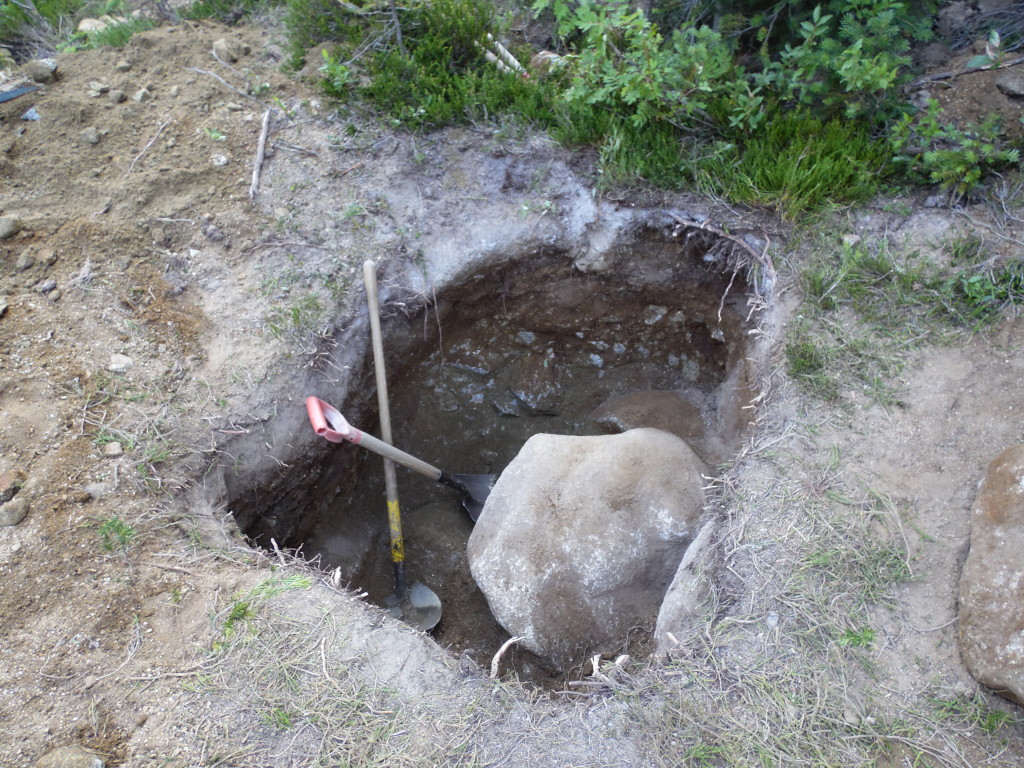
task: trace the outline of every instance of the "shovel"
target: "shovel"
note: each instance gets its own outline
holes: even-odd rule
[[[306,406],[310,421],[317,434],[332,442],[338,443],[345,441],[358,445],[431,479],[454,489],[460,493],[462,504],[474,522],[478,520],[486,500],[497,479],[497,475],[483,475],[451,474],[435,467],[350,425],[340,412],[319,398],[307,397]]]
[[[404,544],[394,462],[385,456],[384,463],[386,495],[390,540],[390,552],[394,569],[395,593],[385,601],[391,616],[405,621],[422,631],[428,631],[437,625],[441,617],[442,609],[440,600],[434,592],[417,581],[409,588],[406,581]],[[390,445],[392,440],[389,406],[379,309],[375,262],[369,260],[364,263],[364,280],[368,303],[381,429],[381,438],[384,443]]]

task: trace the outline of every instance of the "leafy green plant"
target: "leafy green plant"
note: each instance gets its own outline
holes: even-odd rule
[[[123,555],[137,535],[134,528],[116,516],[108,518],[99,526],[98,531],[104,550],[112,552],[118,549]]]
[[[990,115],[979,124],[973,124],[961,129],[950,123],[942,122],[943,113],[937,101],[930,100],[925,110],[915,115],[906,115],[893,126],[889,140],[895,155],[894,160],[911,180],[930,181],[949,191],[954,199],[962,198],[977,188],[986,174],[1020,162],[1019,150],[1007,147],[1001,136],[998,116]]]

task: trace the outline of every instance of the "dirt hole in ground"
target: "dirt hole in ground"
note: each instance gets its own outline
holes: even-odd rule
[[[614,255],[600,274],[579,272],[563,254],[515,259],[436,291],[428,308],[413,312],[385,292],[383,307],[392,425],[396,446],[450,473],[500,473],[531,435],[541,432],[580,435],[602,434],[640,425],[687,432],[690,444],[712,469],[735,453],[749,422],[753,373],[749,354],[750,309],[746,278],[712,255],[712,240],[700,248],[655,234]],[[244,532],[258,546],[269,547],[271,536],[282,547],[298,551],[327,569],[340,568],[343,578],[379,606],[394,592],[380,457],[347,443],[332,445],[324,441],[309,466],[291,468],[281,480],[248,491],[228,504]],[[508,635],[493,617],[470,572],[465,546],[473,525],[454,491],[399,467],[398,477],[409,577],[428,585],[443,601],[443,617],[432,634],[441,645],[486,667]],[[355,426],[379,436],[371,357],[353,379],[344,402],[333,402]],[[525,680],[543,684],[559,682],[543,661],[520,649],[503,658]],[[648,652],[651,628],[639,629],[623,641],[623,651],[642,657]],[[622,397],[639,398],[640,404],[617,409]],[[645,406],[643,393],[652,393],[653,407]]]

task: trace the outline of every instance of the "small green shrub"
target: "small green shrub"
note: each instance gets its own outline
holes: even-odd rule
[[[245,19],[259,15],[271,8],[285,4],[283,0],[197,0],[179,9],[179,13],[182,18],[196,20],[210,18],[229,24],[237,23]]]
[[[112,552],[116,550],[125,553],[136,536],[136,532],[134,528],[114,515],[107,519],[99,526],[98,530],[104,550]]]
[[[943,113],[937,101],[931,99],[925,109],[915,115],[908,114],[895,123],[890,134],[890,143],[894,152],[894,161],[911,181],[937,183],[955,199],[967,196],[977,188],[986,174],[1020,162],[1019,151],[1008,147],[1001,135],[1001,127],[997,115],[991,115],[978,124],[972,124],[963,129],[942,121]]]

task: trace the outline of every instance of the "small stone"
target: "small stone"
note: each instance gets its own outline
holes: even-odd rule
[[[123,455],[123,449],[121,443],[117,442],[109,442],[103,448],[103,455],[109,457],[117,457]]]
[[[1024,96],[1024,74],[1010,70],[997,77],[995,84],[1000,92],[1009,97],[1019,97]]]
[[[224,38],[220,38],[213,43],[213,51],[215,55],[228,62],[232,63],[236,61],[241,57],[248,54],[251,49],[247,44],[237,40],[231,40]]]
[[[8,301],[5,297],[0,297],[0,319],[6,314],[9,306]]]
[[[646,325],[654,325],[663,318],[668,311],[666,307],[654,305],[650,305],[645,308],[643,320]]]
[[[854,234],[844,234],[841,238],[843,245],[849,248],[851,248],[861,243],[862,239],[861,236]]]
[[[48,301],[55,303],[61,299],[62,295],[62,291],[59,289],[55,289],[47,294]]]
[[[5,503],[9,501],[20,491],[24,484],[24,474],[16,470],[7,470],[0,473],[0,503]]]
[[[84,129],[80,132],[80,139],[85,143],[93,145],[98,144],[101,138],[100,134],[97,128],[91,126]]]
[[[23,520],[27,513],[29,508],[29,503],[27,498],[20,495],[1,505],[0,506],[0,526],[13,526],[18,524]]]
[[[946,201],[946,196],[937,194],[928,196],[923,203],[923,207],[928,208],[939,208],[944,206]]]
[[[36,761],[33,768],[105,768],[105,763],[97,754],[83,747],[76,745],[60,747],[51,751]]]
[[[0,240],[8,239],[18,232],[22,227],[22,222],[19,217],[12,215],[0,216]]]
[[[35,263],[35,258],[31,250],[32,249],[25,249],[19,256],[16,262],[15,267],[18,272],[23,272],[31,268]]]
[[[123,373],[134,367],[134,361],[128,356],[118,353],[113,353],[107,367],[108,372]]]
[[[180,94],[180,86],[174,84],[169,91],[169,95],[173,98],[177,98]]]
[[[216,154],[211,157],[211,162],[214,166],[218,167],[222,167],[226,166],[229,162],[229,158],[225,155],[221,154]]]
[[[152,97],[152,93],[146,88],[142,88],[136,92],[133,96],[134,100],[139,103],[144,103],[149,101]]]
[[[36,291],[43,294],[47,294],[55,290],[57,286],[56,281],[52,279],[48,279],[42,281],[35,286]]]
[[[114,89],[109,91],[108,97],[111,102],[116,104],[125,102],[127,98],[125,93],[120,90]]]
[[[57,262],[58,258],[55,252],[51,248],[46,248],[38,253],[38,262],[48,267],[51,266]]]
[[[22,72],[33,81],[37,83],[48,83],[55,79],[57,64],[55,59],[49,58],[44,59],[38,59],[27,62],[22,68]]]
[[[115,69],[120,72],[128,72],[131,68],[131,63],[126,60],[122,59],[115,64]]]
[[[109,89],[108,85],[98,81],[90,81],[88,84],[89,89],[94,92],[98,94],[108,93]]]
[[[86,485],[82,490],[82,494],[88,496],[89,501],[93,499],[98,500],[108,496],[112,489],[111,484],[107,483],[95,482]]]
[[[228,102],[225,106],[227,110],[235,112],[241,111],[245,108],[242,105],[235,102]]]
[[[84,18],[77,24],[77,31],[87,34],[98,32],[108,27],[107,23],[99,19],[93,18]]]

